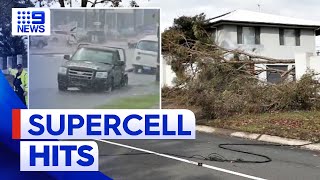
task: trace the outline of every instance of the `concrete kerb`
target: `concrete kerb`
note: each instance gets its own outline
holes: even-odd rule
[[[244,132],[242,132],[230,130],[218,128],[214,128],[209,126],[197,125],[196,128],[197,131],[206,133],[215,134],[220,134],[229,136],[233,137],[237,137],[246,139],[257,140],[259,141],[273,143],[287,145],[298,145],[296,146],[303,145],[305,145],[300,148],[316,151],[320,151],[320,143],[313,144],[309,144],[311,143],[310,141],[306,141],[293,139],[286,138],[275,136],[268,135],[264,134],[259,134]],[[308,144],[306,145],[303,144]]]

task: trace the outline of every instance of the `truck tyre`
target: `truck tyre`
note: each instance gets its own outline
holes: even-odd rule
[[[124,75],[121,81],[121,87],[124,87],[128,85],[128,76],[126,75]]]
[[[139,66],[134,66],[134,72],[138,74],[139,72],[139,74],[143,72],[142,71],[143,69]]]
[[[68,87],[64,85],[60,84],[58,84],[58,87],[59,91],[67,91]]]
[[[107,92],[112,92],[114,89],[114,80],[115,79],[111,78],[110,83],[107,87]]]

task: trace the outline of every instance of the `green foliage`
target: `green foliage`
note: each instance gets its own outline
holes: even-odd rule
[[[130,3],[130,7],[139,7],[139,6],[135,0],[131,0]]]
[[[204,48],[204,44],[214,44],[210,37],[212,31],[204,13],[193,16],[182,16],[178,18],[174,19],[173,26],[166,30],[162,34],[162,53],[166,56],[171,57],[169,63],[172,67],[172,69],[177,75],[177,81],[179,84],[189,80],[191,78],[185,75],[186,69],[191,68],[194,64],[201,65],[204,57],[219,56],[220,52],[215,48],[210,48],[206,47],[206,52],[202,51]],[[196,53],[200,51],[202,53]]]
[[[98,107],[98,109],[147,109],[152,108],[159,105],[160,95],[158,94],[149,94],[147,95],[142,95],[125,98],[121,98],[116,100],[114,103],[110,104],[103,105]]]
[[[320,81],[315,79],[313,74],[308,74],[302,77],[302,79],[296,82],[285,82],[278,84],[264,84],[253,76],[242,72],[232,65],[224,63],[207,63],[206,66],[201,68],[196,78],[184,84],[182,88],[176,87],[172,89],[164,89],[162,94],[165,102],[167,100],[174,101],[178,104],[200,107],[202,111],[201,116],[207,119],[226,118],[231,117],[236,115],[274,112],[283,111],[281,112],[296,111],[320,111]]]
[[[191,39],[195,40],[200,38],[204,36],[204,31],[203,31],[205,28],[207,23],[205,22],[206,18],[206,14],[202,13],[201,14],[193,16],[182,16],[178,18],[174,19],[174,23],[172,27],[169,28],[169,32],[170,30],[174,30],[182,32],[186,38],[187,39]]]

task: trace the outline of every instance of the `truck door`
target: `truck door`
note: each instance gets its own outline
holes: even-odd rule
[[[121,60],[119,56],[119,55],[118,51],[116,54],[115,52],[114,66],[115,64],[114,69],[114,84],[115,86],[119,86],[121,82],[122,76],[122,67],[119,63],[121,62]]]

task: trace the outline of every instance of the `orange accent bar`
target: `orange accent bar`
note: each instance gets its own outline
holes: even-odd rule
[[[20,116],[21,118],[20,109],[13,109],[12,112],[12,139],[20,139],[21,137],[21,123]]]

